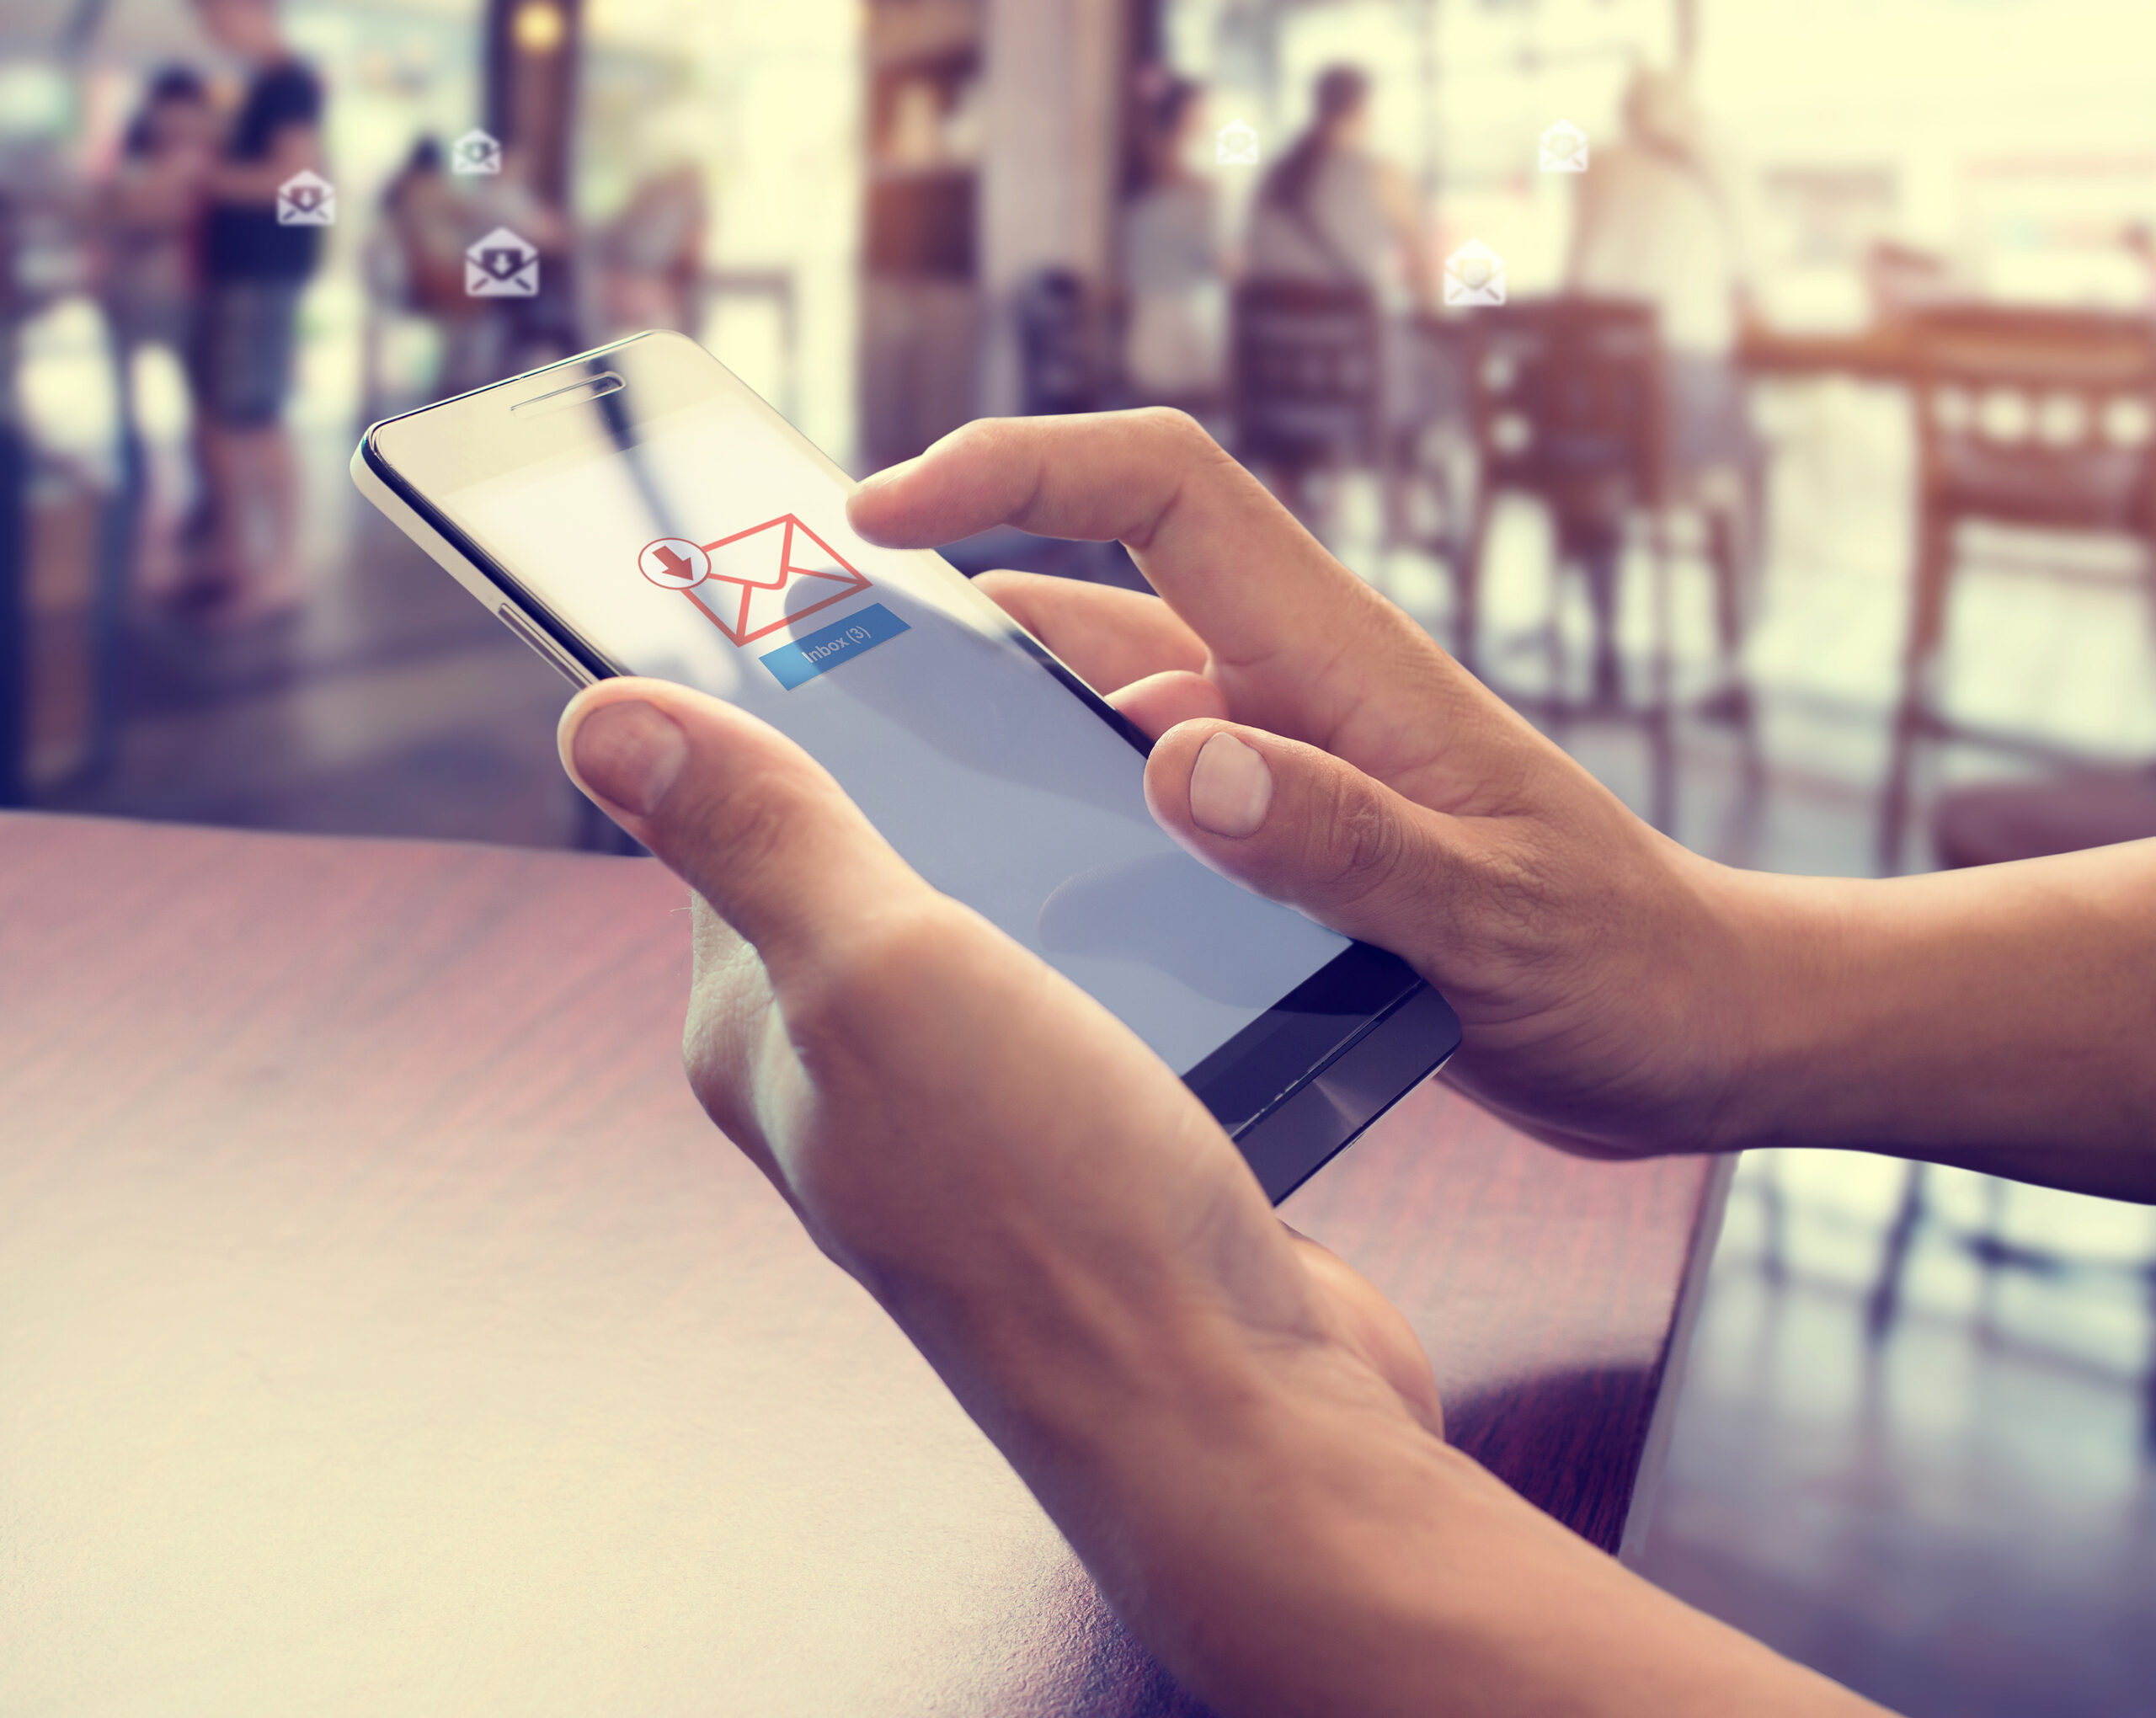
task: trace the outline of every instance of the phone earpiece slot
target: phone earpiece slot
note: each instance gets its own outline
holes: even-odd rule
[[[514,416],[532,418],[595,401],[622,389],[627,384],[618,373],[608,371],[515,403],[510,408]]]

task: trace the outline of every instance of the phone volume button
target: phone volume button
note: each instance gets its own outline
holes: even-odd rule
[[[498,616],[515,635],[579,690],[593,684],[592,677],[566,657],[556,646],[540,634],[523,616],[506,606],[496,610]]]

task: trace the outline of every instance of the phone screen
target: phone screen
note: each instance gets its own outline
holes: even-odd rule
[[[1162,832],[1144,803],[1139,745],[938,555],[871,547],[847,529],[843,479],[750,392],[735,383],[696,403],[643,419],[612,396],[609,444],[568,451],[461,487],[428,493],[430,502],[599,656],[622,671],[692,685],[745,708],[794,739],[832,774],[896,850],[934,887],[970,905],[1097,998],[1183,1075],[1353,947],[1348,940],[1211,872]]]

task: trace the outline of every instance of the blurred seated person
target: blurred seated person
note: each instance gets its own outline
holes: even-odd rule
[[[514,141],[504,146],[500,173],[473,180],[468,191],[472,232],[482,233],[505,227],[540,253],[540,291],[533,296],[480,298],[473,323],[477,334],[468,349],[478,379],[461,383],[461,387],[478,387],[558,360],[584,347],[578,314],[575,273],[576,232],[567,211],[534,179],[530,152]]]
[[[1622,140],[1598,152],[1578,184],[1566,280],[1568,291],[1585,296],[1646,301],[1657,307],[1663,349],[1667,431],[1664,467],[1674,488],[1707,511],[1712,554],[1731,568],[1729,590],[1748,573],[1760,512],[1761,455],[1748,420],[1741,381],[1732,360],[1741,319],[1750,313],[1748,266],[1734,195],[1703,146],[1703,121],[1682,75],[1641,67],[1624,98]],[[1614,627],[1621,520],[1560,520],[1585,564],[1596,620],[1595,691],[1598,701],[1614,702],[1622,694]],[[1733,645],[1737,616],[1722,616],[1725,646]]]
[[[1374,291],[1381,308],[1392,312],[1430,305],[1432,284],[1415,193],[1404,171],[1371,152],[1367,143],[1370,88],[1368,75],[1353,67],[1335,66],[1321,73],[1315,88],[1313,119],[1304,133],[1266,173],[1251,215],[1248,242],[1248,273],[1254,280],[1365,284]]]
[[[1305,131],[1264,175],[1252,210],[1248,232],[1246,275],[1251,281],[1362,286],[1378,315],[1380,361],[1375,401],[1388,536],[1397,536],[1403,525],[1402,448],[1414,434],[1448,422],[1465,425],[1466,390],[1451,349],[1416,341],[1409,317],[1431,308],[1434,287],[1418,199],[1405,172],[1368,147],[1371,83],[1357,67],[1338,64],[1321,72],[1314,88],[1312,120]],[[1290,467],[1272,472],[1270,481],[1295,515],[1316,526],[1322,512],[1307,468]]]
[[[125,417],[131,435],[139,434],[136,393],[137,360],[145,347],[159,346],[183,362],[190,352],[200,287],[194,243],[203,195],[218,139],[218,120],[200,75],[185,66],[171,66],[154,75],[124,136],[115,172],[103,199],[103,297],[115,347]],[[178,510],[176,503],[144,506],[145,529],[135,565],[139,588],[152,597],[167,596],[179,586],[183,571],[170,531],[152,524]]]
[[[1122,211],[1122,249],[1129,311],[1123,357],[1124,376],[1133,392],[1144,401],[1199,408],[1217,399],[1225,384],[1225,316],[1223,289],[1229,270],[1219,233],[1219,199],[1215,183],[1192,166],[1191,155],[1205,127],[1203,90],[1190,80],[1169,77],[1144,102],[1133,187]]]
[[[471,208],[447,174],[443,148],[435,136],[421,136],[382,194],[382,213],[393,247],[390,265],[383,268],[378,283],[398,306],[421,313],[440,314],[464,310],[471,302],[464,291],[463,253],[470,237]]]
[[[582,692],[562,718],[563,757],[585,792],[691,886],[695,964],[683,1051],[708,1116],[772,1181],[821,1249],[885,1308],[1034,1493],[1131,1632],[1208,1710],[1242,1717],[1572,1715],[1572,1718],[1851,1718],[1881,1710],[1667,1594],[1550,1519],[1445,1441],[1443,1402],[1417,1333],[1365,1278],[1281,1223],[1230,1139],[1170,1067],[1077,985],[913,872],[813,758],[740,707],[680,685],[624,677]],[[1545,1142],[1601,1159],[1798,1146],[1894,1154],[2117,1198],[2156,1203],[2156,840],[1972,871],[1881,881],[1764,875],[1714,864],[1654,831],[1324,548],[1186,418],[1147,412],[973,424],[855,490],[848,518],[873,543],[928,547],[997,527],[1127,543],[1157,596],[1053,577],[990,572],[980,587],[1155,742],[1144,766],[1147,805],[1173,838],[1225,876],[1410,962],[1455,1006],[1465,1037],[1444,1078]]]
[[[698,333],[701,277],[709,221],[702,170],[692,161],[680,160],[639,179],[625,206],[602,227],[595,246],[600,308],[606,337],[664,328],[694,336]]]

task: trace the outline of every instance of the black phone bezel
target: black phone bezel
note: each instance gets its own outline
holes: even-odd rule
[[[1404,960],[1371,944],[1356,942],[1182,1075],[1186,1084],[1233,1138],[1257,1125],[1428,987]],[[594,680],[626,674],[558,620],[545,603],[409,483],[378,448],[376,437],[390,424],[523,385],[558,370],[584,366],[648,335],[638,335],[382,420],[364,432],[359,450],[370,472]],[[1006,636],[1143,756],[1150,755],[1151,741],[1021,626],[1007,620]],[[612,410],[621,410],[619,390],[606,397]]]

